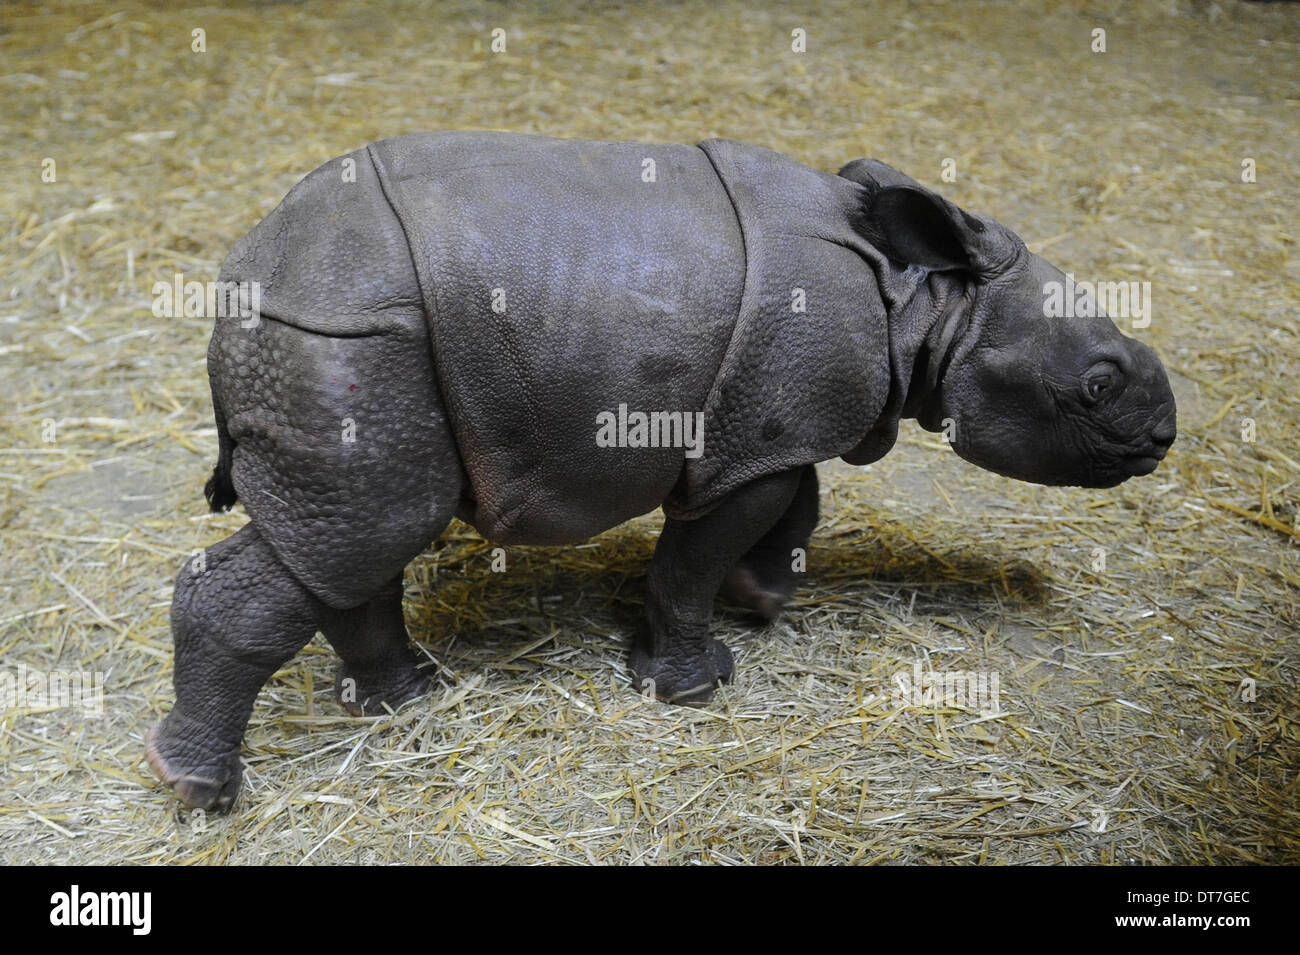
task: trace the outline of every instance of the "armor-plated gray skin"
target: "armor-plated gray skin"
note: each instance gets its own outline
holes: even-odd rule
[[[575,543],[661,505],[667,517],[648,575],[647,628],[631,650],[637,685],[670,702],[703,702],[733,673],[730,652],[707,632],[718,592],[770,620],[793,591],[792,550],[805,546],[818,517],[815,463],[837,457],[865,465],[891,449],[902,417],[948,433],[958,455],[1004,475],[1041,483],[1108,487],[1154,469],[1175,437],[1174,401],[1158,358],[1105,319],[1045,319],[1044,284],[1066,279],[997,222],[968,214],[882,163],[859,159],[832,176],[762,148],[713,139],[693,147],[559,140],[513,134],[448,132],[385,140],[316,169],[230,253],[221,280],[260,283],[260,321],[218,318],[208,356],[221,453],[206,493],[214,510],[243,499],[251,522],[180,572],[172,607],[177,705],[147,739],[149,763],[189,806],[229,808],[240,786],[239,745],[259,687],[320,630],[340,653],[339,698],[359,715],[398,705],[427,688],[402,622],[402,569],[459,514],[495,543]],[[598,415],[628,411],[704,413],[702,454],[680,446],[600,447]]]

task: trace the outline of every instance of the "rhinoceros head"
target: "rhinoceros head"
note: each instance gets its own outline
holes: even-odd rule
[[[937,311],[908,393],[908,409],[928,431],[944,431],[958,455],[995,473],[1040,484],[1109,487],[1154,470],[1175,438],[1175,402],[1163,365],[1150,347],[1123,334],[1063,272],[1029,251],[1018,237],[993,220],[970,215],[884,164],[860,160],[840,173],[868,185],[865,230],[893,262],[941,273],[931,311]]]

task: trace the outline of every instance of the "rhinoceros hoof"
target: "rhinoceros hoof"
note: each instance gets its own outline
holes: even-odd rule
[[[731,682],[735,664],[730,650],[718,640],[709,639],[707,650],[702,654],[686,658],[670,656],[652,657],[646,647],[639,643],[633,647],[630,663],[634,676],[634,684],[638,691],[664,702],[681,705],[702,705],[711,701],[716,686]]]
[[[735,605],[746,609],[764,621],[770,622],[776,619],[790,596],[793,583],[782,580],[775,583],[764,583],[750,566],[740,565],[730,571],[723,584],[722,593],[724,599]]]
[[[379,716],[429,692],[431,688],[430,670],[416,668],[413,656],[410,663],[381,670],[367,670],[351,667],[345,663],[339,667],[335,682],[335,692],[341,704],[352,716]]]
[[[238,748],[215,755],[204,754],[202,748],[189,741],[194,737],[184,731],[198,726],[191,721],[186,721],[173,710],[163,722],[151,728],[145,738],[146,759],[152,770],[164,784],[171,788],[187,808],[227,812],[234,806],[242,784],[242,770]]]

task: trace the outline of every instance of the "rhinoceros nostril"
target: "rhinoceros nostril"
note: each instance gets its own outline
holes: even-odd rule
[[[1151,438],[1154,443],[1166,449],[1172,444],[1176,436],[1176,429],[1174,416],[1169,415],[1152,429]]]

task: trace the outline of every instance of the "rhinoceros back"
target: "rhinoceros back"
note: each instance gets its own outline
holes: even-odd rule
[[[702,411],[731,337],[744,286],[744,246],[734,210],[706,155],[696,147],[554,139],[516,134],[454,132],[406,136],[373,144],[370,151],[387,195],[404,228],[424,298],[439,385],[476,501],[472,521],[489,540],[546,544],[578,541],[659,506],[682,476],[685,447],[598,446],[601,414]]]

